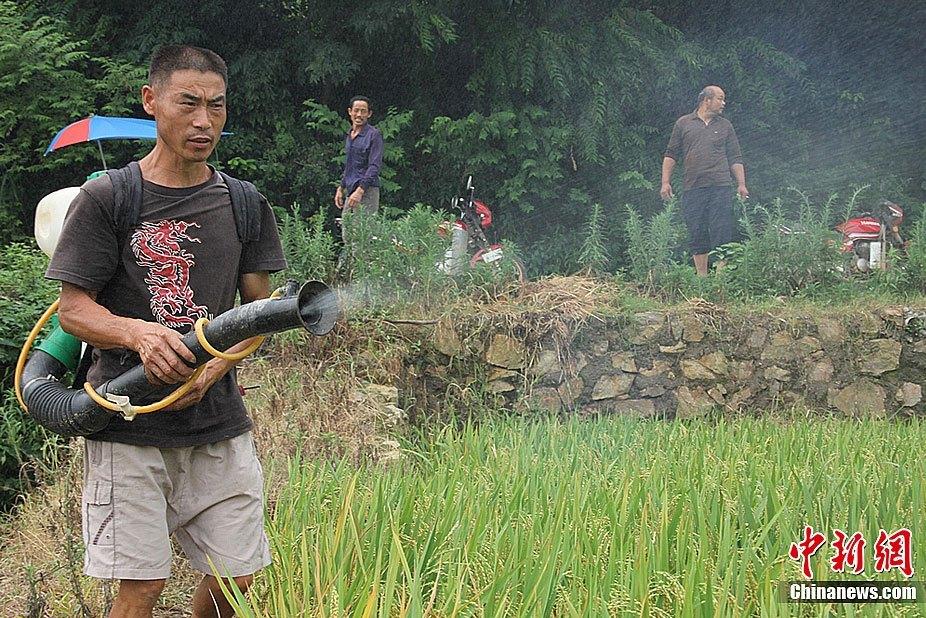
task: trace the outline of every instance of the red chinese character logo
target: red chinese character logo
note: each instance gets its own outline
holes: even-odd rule
[[[799,542],[790,544],[789,556],[795,561],[802,560],[802,570],[804,577],[811,580],[813,576],[810,564],[810,558],[825,544],[826,540],[825,536],[821,533],[814,533],[812,526],[805,526],[804,531],[804,538]]]
[[[888,535],[883,529],[879,531],[879,535],[875,545],[875,572],[886,572],[896,567],[908,578],[913,576],[912,558],[912,536],[909,529],[903,528]]]
[[[831,544],[835,550],[835,554],[830,561],[832,571],[842,573],[847,568],[851,569],[851,574],[859,574],[863,572],[864,568],[864,556],[863,552],[866,542],[861,532],[856,532],[850,538],[842,531],[835,528],[833,532],[836,538]]]

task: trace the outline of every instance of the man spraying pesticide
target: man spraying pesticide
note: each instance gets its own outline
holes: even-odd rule
[[[140,160],[85,183],[70,204],[46,277],[61,281],[60,324],[66,331],[95,347],[85,383],[81,389],[67,389],[47,365],[52,356],[39,349],[27,362],[19,362],[22,402],[36,421],[63,435],[86,435],[82,500],[86,575],[121,580],[112,615],[150,616],[170,573],[172,535],[203,578],[192,598],[193,615],[232,615],[215,574],[246,591],[255,573],[271,561],[263,525],[263,480],[250,431],[252,424],[236,385],[234,365],[260,345],[263,335],[301,326],[317,335],[329,332],[338,314],[331,290],[317,282],[289,286],[270,298],[269,273],[286,267],[272,210],[253,185],[218,172],[206,163],[221,136],[226,118],[227,68],[223,59],[210,50],[183,45],[160,47],[151,57],[148,82],[141,90],[142,107],[156,120],[157,140],[151,152]]]

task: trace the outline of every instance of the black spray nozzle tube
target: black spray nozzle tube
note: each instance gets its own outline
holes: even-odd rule
[[[324,335],[332,329],[339,313],[336,296],[324,283],[309,280],[295,294],[255,301],[232,309],[214,318],[203,329],[206,341],[214,348],[224,350],[239,342],[258,335],[264,335],[301,327],[316,335]],[[81,389],[67,388],[58,381],[64,373],[63,365],[38,349],[30,357],[23,372],[23,398],[30,414],[38,423],[51,431],[66,436],[87,435],[103,429],[113,417],[113,413],[100,407]],[[109,394],[127,396],[131,399],[150,397],[152,393],[163,393],[163,389],[156,389],[147,381],[143,366],[139,365],[100,386],[96,391],[105,396]],[[195,332],[191,331],[181,339],[196,357],[195,366],[200,366],[214,357],[200,345]]]

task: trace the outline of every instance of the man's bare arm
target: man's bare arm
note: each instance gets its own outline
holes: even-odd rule
[[[241,276],[239,283],[239,288],[242,304],[269,297],[270,293],[270,284],[269,273],[265,271],[260,272],[246,273]]]
[[[664,157],[662,167],[661,185],[660,192],[661,197],[665,200],[671,199],[674,195],[671,185],[671,177],[677,162],[671,157]]]
[[[214,358],[206,363],[204,371],[190,390],[181,398],[165,409],[166,411],[183,409],[199,402],[208,390],[234,367],[237,365],[237,361],[231,361],[219,358]],[[269,274],[266,272],[244,273],[239,280],[239,288],[242,304],[268,297],[270,292],[269,287]],[[250,338],[229,348],[226,352],[232,354],[245,350],[255,339]]]
[[[59,307],[59,322],[65,331],[99,349],[125,348],[137,352],[140,356],[150,383],[158,385],[171,384],[185,380],[193,372],[184,360],[194,363],[196,358],[181,341],[181,335],[170,329],[157,323],[114,315],[107,309],[96,302],[96,293],[63,281]]]
[[[744,165],[740,163],[734,163],[731,167],[731,172],[737,184],[737,192],[740,197],[744,199],[748,198],[749,196],[745,181],[745,172]]]

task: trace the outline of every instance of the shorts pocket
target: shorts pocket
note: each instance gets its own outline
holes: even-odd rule
[[[84,540],[86,545],[103,546],[112,546],[114,542],[114,522],[113,483],[106,481],[92,481],[85,486],[83,494],[84,510]]]

